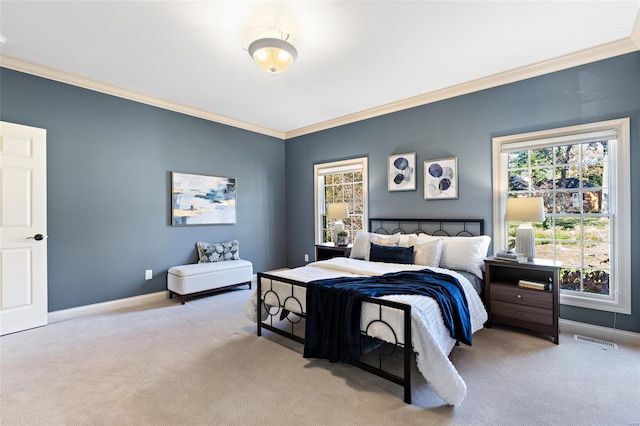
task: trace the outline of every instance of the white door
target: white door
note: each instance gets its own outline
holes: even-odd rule
[[[47,298],[47,238],[46,183],[46,130],[4,122],[0,122],[0,335],[11,333],[47,324],[48,309]]]

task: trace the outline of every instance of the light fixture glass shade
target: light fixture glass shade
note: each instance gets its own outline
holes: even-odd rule
[[[293,45],[284,40],[275,38],[265,38],[256,40],[249,45],[248,50],[249,54],[259,66],[267,72],[274,74],[284,72],[293,62],[297,56],[297,51]]]
[[[525,198],[507,198],[505,219],[508,221],[523,222],[516,231],[516,252],[521,253],[529,260],[535,259],[535,238],[534,229],[531,225],[531,222],[541,222],[545,220],[544,211],[544,201],[542,197],[529,197]]]

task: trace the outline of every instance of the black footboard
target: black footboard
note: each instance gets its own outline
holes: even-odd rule
[[[374,354],[370,353],[353,364],[371,373],[400,385],[404,387],[404,402],[411,404],[411,340],[411,306],[406,304],[387,300],[367,297],[365,301],[372,304],[377,305],[377,315],[361,328],[361,338],[369,343],[373,339],[369,332],[370,327],[381,325],[389,329],[394,338],[384,344],[385,350],[381,350]],[[306,283],[263,273],[257,273],[257,294],[259,298],[257,305],[257,335],[262,336],[262,328],[291,339],[304,345],[304,329],[302,321],[306,314],[300,299],[306,294],[301,288],[306,288]],[[397,332],[384,318],[384,309],[396,310],[398,315],[402,317],[402,343],[398,337]],[[398,351],[402,351],[402,375],[396,374],[385,369],[386,361]],[[264,301],[268,298],[273,298],[267,307]],[[278,289],[274,291],[274,282],[277,282]],[[266,313],[266,319],[262,320],[263,313]],[[363,343],[363,349],[369,345]]]

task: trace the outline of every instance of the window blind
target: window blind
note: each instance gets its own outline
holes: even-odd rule
[[[324,167],[320,166],[317,170],[317,176],[323,176],[340,173],[358,172],[363,170],[364,166],[362,161],[358,159],[358,161],[347,163],[342,164],[334,166]]]
[[[579,134],[573,134],[536,140],[519,141],[501,144],[501,152],[503,153],[516,152],[526,150],[531,150],[578,143],[586,143],[617,139],[616,129],[609,129],[605,130]]]

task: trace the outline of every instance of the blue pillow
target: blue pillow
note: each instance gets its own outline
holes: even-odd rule
[[[413,254],[414,248],[413,246],[407,247],[391,246],[387,246],[370,243],[370,249],[369,260],[372,261],[403,264],[413,264]]]

